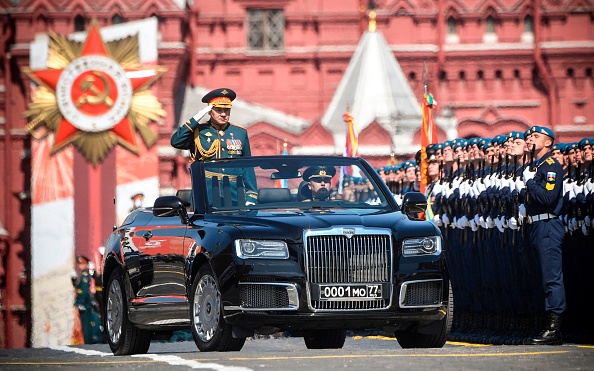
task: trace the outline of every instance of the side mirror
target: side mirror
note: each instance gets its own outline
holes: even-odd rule
[[[425,213],[427,206],[427,199],[422,193],[418,192],[409,192],[404,195],[403,199],[402,206],[403,213],[413,220],[424,220],[421,213]]]
[[[181,199],[176,196],[163,196],[156,199],[152,210],[154,216],[161,217],[179,216],[183,224],[187,224],[189,220],[187,212],[186,207]]]

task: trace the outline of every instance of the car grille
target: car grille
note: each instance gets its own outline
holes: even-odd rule
[[[441,305],[442,291],[442,280],[426,280],[422,281],[416,281],[406,282],[402,284],[400,294],[400,307],[405,308],[432,307],[437,307]]]
[[[288,285],[269,283],[270,284],[258,283],[241,283],[239,287],[240,291],[241,309],[247,310],[251,309],[266,310],[283,310],[296,309],[297,302],[296,291],[293,285]]]
[[[366,234],[366,230],[358,229],[350,238],[345,235],[342,228],[334,228],[330,233],[318,231],[307,233],[305,254],[306,252],[307,273],[310,284],[349,284],[388,283],[391,278],[391,234]],[[381,299],[318,300],[312,297],[310,291],[310,305],[313,310],[358,310],[383,309],[389,307],[390,303],[391,292],[384,292]],[[391,285],[383,285],[388,288]]]

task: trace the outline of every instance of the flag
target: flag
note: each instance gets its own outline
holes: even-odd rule
[[[343,119],[346,124],[347,128],[346,133],[346,139],[345,148],[343,156],[346,157],[359,157],[358,144],[358,130],[354,119],[348,111],[348,107],[346,112],[343,115]],[[339,179],[339,186],[338,193],[342,195],[342,186],[345,176],[361,177],[357,167],[354,169],[350,167],[342,167]]]
[[[288,188],[288,179],[277,179],[275,182],[275,187],[278,188]],[[283,148],[282,155],[286,156],[288,155],[288,151],[287,147],[288,145],[286,139],[283,144]]]
[[[423,97],[422,110],[421,146],[421,162],[420,166],[421,176],[420,192],[425,194],[428,183],[428,162],[426,148],[429,144],[433,144],[437,143],[437,138],[436,127],[433,118],[432,109],[436,104],[431,94],[427,92],[427,88],[425,85],[425,92]]]

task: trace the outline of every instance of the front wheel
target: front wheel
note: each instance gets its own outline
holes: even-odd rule
[[[415,331],[396,331],[395,335],[400,346],[405,349],[410,348],[439,348],[443,347],[449,335],[452,326],[454,306],[453,292],[451,284],[450,282],[448,293],[448,301],[446,310],[446,314],[443,319],[431,326],[435,327],[436,331],[429,333],[423,333]]]
[[[240,351],[245,342],[246,338],[233,338],[232,333],[232,327],[226,323],[222,315],[221,299],[218,284],[209,266],[205,264],[200,269],[194,281],[191,293],[191,313],[192,333],[195,342],[200,351],[204,352],[217,351]]]
[[[114,355],[121,355],[146,354],[150,346],[151,338],[151,333],[136,327],[129,321],[128,316],[122,271],[117,269],[112,272],[109,280],[107,296],[104,304],[105,322],[105,329],[109,345]]]
[[[311,330],[306,333],[304,337],[305,346],[309,349],[341,349],[345,343],[346,335],[346,330],[340,329],[332,329],[330,330]]]

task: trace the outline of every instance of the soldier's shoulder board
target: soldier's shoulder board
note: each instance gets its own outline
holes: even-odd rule
[[[546,161],[546,163],[550,165],[554,164],[554,162],[555,162],[553,157],[549,157]]]

